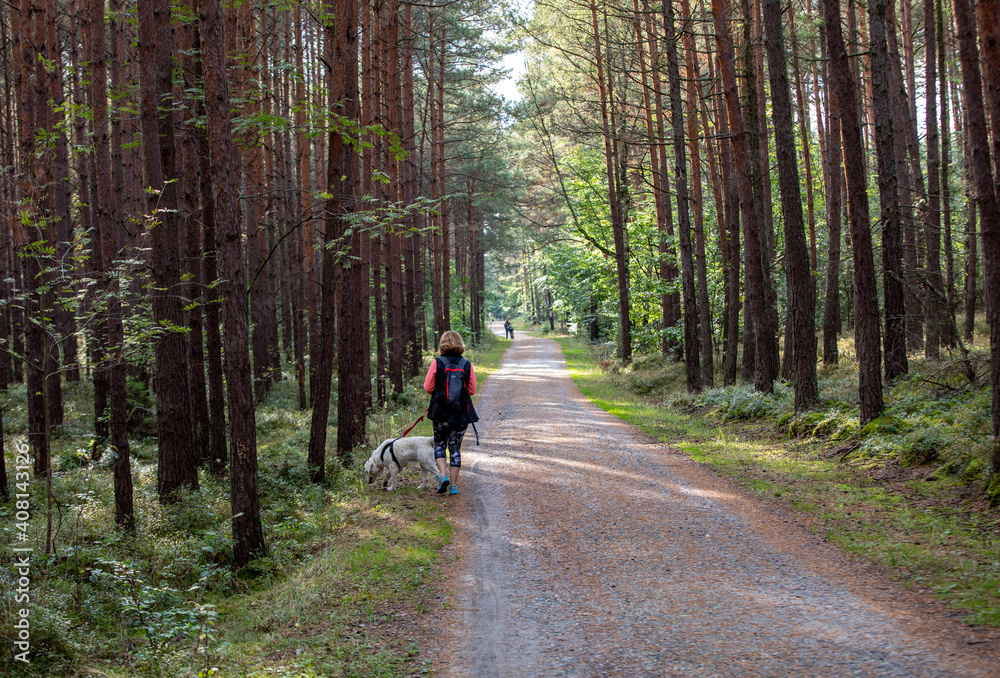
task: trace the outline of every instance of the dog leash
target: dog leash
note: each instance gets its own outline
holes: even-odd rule
[[[408,428],[396,440],[400,438],[406,437],[426,416],[426,410],[424,414],[423,414]]]

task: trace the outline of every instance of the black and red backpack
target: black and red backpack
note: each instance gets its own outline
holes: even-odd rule
[[[468,360],[460,356],[443,356],[435,358],[437,365],[435,376],[435,391],[432,397],[427,417],[433,421],[442,421],[458,424],[474,423],[479,419],[472,405],[468,390],[472,366]]]

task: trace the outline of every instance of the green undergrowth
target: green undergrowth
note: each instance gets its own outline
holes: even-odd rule
[[[910,376],[886,391],[886,414],[863,428],[858,425],[857,365],[845,364],[821,370],[819,380],[822,400],[813,411],[794,415],[791,386],[778,382],[772,395],[760,395],[749,385],[713,389],[696,396],[686,393],[683,365],[655,356],[639,356],[625,368],[610,357],[611,347],[592,347],[577,338],[559,339],[571,373],[582,393],[603,409],[706,464],[755,493],[805,513],[814,530],[854,555],[881,564],[909,586],[928,589],[965,613],[968,623],[1000,627],[1000,510],[991,506],[988,471],[990,402],[986,385],[969,383],[962,364],[911,362]]]
[[[31,516],[24,542],[18,541],[14,502],[0,503],[0,560],[14,562],[12,546],[32,546],[30,617],[31,664],[12,663],[11,634],[21,604],[14,604],[15,570],[0,569],[0,638],[0,676],[221,676],[278,677],[414,675],[424,671],[413,620],[436,603],[429,587],[441,549],[450,539],[447,502],[416,487],[421,477],[414,471],[403,475],[398,492],[373,491],[362,482],[362,465],[376,441],[402,432],[427,406],[421,375],[369,418],[369,442],[355,453],[352,468],[343,470],[330,452],[325,483],[310,483],[305,466],[311,411],[298,409],[297,386],[287,373],[257,410],[259,491],[267,554],[239,570],[233,562],[228,480],[200,472],[200,489],[185,492],[175,504],[161,505],[156,496],[156,440],[138,435],[132,441],[137,530],[131,535],[114,528],[113,485],[108,461],[89,462],[92,390],[88,382],[65,385],[66,426],[54,443],[53,554],[45,555],[46,512],[44,483],[31,481]],[[13,469],[13,447],[24,438],[23,387],[11,389],[3,398],[7,467]],[[469,352],[481,384],[497,369],[509,342],[489,338]],[[328,450],[335,444],[335,407],[330,416]]]

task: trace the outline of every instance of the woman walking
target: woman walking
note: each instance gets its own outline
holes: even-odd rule
[[[439,341],[439,356],[433,360],[424,381],[424,388],[431,396],[427,417],[433,422],[435,464],[438,468],[438,495],[447,492],[453,495],[460,494],[457,485],[461,463],[461,444],[468,425],[479,420],[470,397],[476,393],[476,378],[471,362],[462,356],[465,350],[462,338],[457,332],[449,330],[443,333]],[[450,451],[450,469],[446,469],[446,457]]]

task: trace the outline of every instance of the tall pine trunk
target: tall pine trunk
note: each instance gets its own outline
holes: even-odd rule
[[[940,141],[937,111],[937,29],[934,10],[934,0],[924,0],[925,50],[925,84],[926,88],[925,107],[925,117],[927,168],[927,211],[924,230],[925,255],[924,306],[926,318],[925,357],[936,361],[940,356],[942,316],[945,310],[938,298],[942,290],[940,264],[940,234],[941,228],[940,215]]]
[[[621,360],[625,363],[631,362],[632,352],[628,269],[626,255],[625,230],[618,198],[617,175],[612,147],[612,131],[609,119],[609,98],[612,94],[606,86],[604,79],[604,66],[597,14],[596,3],[592,1],[590,7],[592,22],[592,33],[595,47],[596,67],[596,76],[598,80],[604,144],[612,227],[615,246],[615,252],[619,306],[619,339]]]
[[[851,240],[854,257],[854,310],[855,338],[859,372],[860,418],[863,425],[879,416],[883,409],[881,370],[880,326],[878,314],[877,287],[871,241],[869,209],[863,159],[863,146],[855,85],[842,33],[839,0],[824,0],[824,18],[830,61],[831,83],[836,92],[842,118],[842,135],[847,182]]]
[[[677,195],[678,227],[683,304],[685,369],[688,392],[698,392],[702,389],[699,347],[698,317],[692,244],[686,150],[684,134],[683,105],[677,50],[677,40],[674,23],[673,0],[665,0],[664,11],[665,39],[670,95]]]
[[[238,197],[239,170],[236,166],[230,116],[230,101],[226,76],[225,40],[220,0],[200,0],[199,9],[208,135],[211,163],[214,209],[219,231],[217,256],[222,280],[225,320],[224,343],[229,415],[231,504],[235,562],[242,567],[253,558],[266,552],[260,515],[257,482],[257,450],[253,387],[249,348],[249,323],[246,292],[247,276],[244,266]]]
[[[872,69],[872,104],[874,120],[882,228],[883,260],[883,284],[885,304],[885,380],[889,382],[908,371],[905,330],[905,300],[903,284],[901,219],[898,190],[896,144],[894,135],[886,25],[887,19],[886,0],[869,0],[870,51]]]
[[[333,83],[342,82],[342,90],[335,84],[330,96],[338,105],[340,115],[352,123],[358,120],[357,102],[358,94],[357,70],[358,37],[355,3],[351,0],[327,0],[338,20],[335,27],[328,31],[328,40],[333,43],[327,52],[334,70]],[[363,298],[367,293],[368,270],[344,257],[338,267],[341,280],[341,303],[338,309],[340,337],[338,344],[339,364],[343,366],[359,365],[369,359],[369,337],[364,331]],[[342,466],[351,466],[353,450],[365,439],[365,391],[368,387],[362,370],[346,369],[339,374],[338,389],[337,453]],[[331,136],[330,169],[330,192],[338,202],[331,234],[340,241],[339,248],[345,248],[350,223],[349,215],[358,208],[355,202],[358,183],[358,159],[352,148],[341,139]]]
[[[780,0],[763,0],[762,5],[772,99],[772,110],[784,227],[785,247],[785,264],[788,283],[788,299],[794,369],[794,404],[796,411],[806,410],[817,398],[815,323],[815,303],[797,167],[790,94],[784,50]]]
[[[113,469],[116,525],[129,530],[134,524],[133,491],[128,433],[128,407],[126,389],[126,365],[124,351],[123,310],[117,278],[110,274],[119,251],[119,215],[111,178],[111,156],[108,124],[105,49],[104,0],[87,0],[89,34],[86,58],[89,63],[90,97],[94,143],[94,167],[97,191],[94,195],[95,236],[99,241],[100,255],[99,259],[103,290],[107,297],[107,311],[103,320],[106,340],[106,364],[99,367],[107,376],[110,399],[110,422],[111,444],[114,454]]]
[[[156,214],[159,223],[152,229],[150,254],[155,291],[153,295],[154,320],[158,324],[178,328],[185,326],[182,303],[177,291],[181,281],[179,245],[181,241],[177,216],[177,173],[172,110],[172,74],[174,45],[169,1],[165,0],[142,0],[138,3],[141,103],[141,115],[146,181],[151,190],[150,211]],[[186,364],[187,344],[185,334],[168,329],[156,343],[156,372],[154,380],[156,395],[158,450],[158,493],[162,501],[173,501],[177,489],[183,486],[196,488],[198,484],[194,455],[188,371],[177,367]]]
[[[723,0],[713,0],[712,5],[723,85],[731,133],[731,141],[738,184],[741,211],[744,217],[745,228],[747,279],[747,300],[748,312],[753,318],[755,361],[754,377],[756,390],[765,393],[772,391],[776,367],[771,361],[771,353],[767,346],[776,339],[768,330],[768,295],[764,267],[764,254],[761,247],[763,226],[760,213],[754,205],[751,161],[744,121],[737,90],[735,64],[735,55],[728,23],[729,19]]]
[[[987,321],[990,334],[992,415],[994,440],[991,458],[991,470],[994,475],[1000,474],[1000,370],[1000,211],[989,160],[989,151],[975,50],[976,44],[975,32],[966,0],[955,0],[954,4],[959,38],[972,164],[981,216],[982,254]],[[992,149],[994,161],[1000,168],[1000,2],[996,0],[977,0],[977,14],[981,32],[983,78],[992,128]]]

